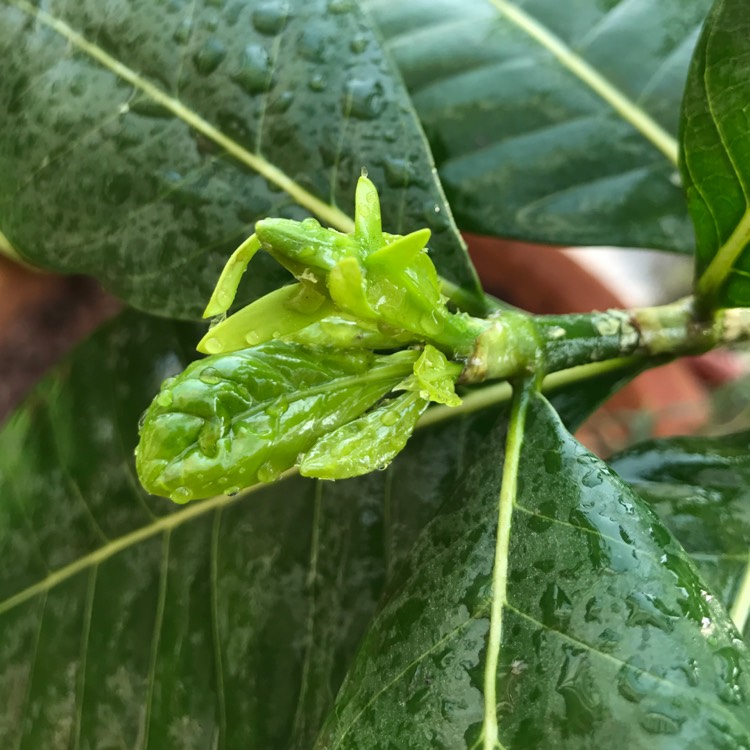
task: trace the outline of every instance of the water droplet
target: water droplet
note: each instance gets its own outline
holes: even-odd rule
[[[575,732],[583,734],[590,728],[601,713],[602,699],[600,692],[594,680],[594,673],[591,667],[588,654],[577,651],[569,650],[559,676],[556,688],[564,699],[568,723]]]
[[[173,491],[170,496],[171,500],[179,504],[183,504],[189,501],[193,497],[191,490],[184,486],[180,486]]]
[[[658,598],[641,591],[635,591],[626,598],[629,614],[625,624],[632,626],[645,626],[650,625],[668,633],[672,632],[675,623],[679,618],[679,613],[671,610]]]
[[[157,404],[163,407],[168,407],[172,405],[174,399],[172,391],[167,389],[160,392],[156,398]]]
[[[326,52],[331,46],[330,40],[322,25],[314,24],[309,24],[300,35],[295,48],[295,52],[305,59],[312,62],[319,63],[324,62],[326,58]]]
[[[357,32],[352,38],[350,42],[350,49],[353,53],[357,54],[361,54],[366,49],[368,42],[367,37],[363,34]]]
[[[257,472],[258,481],[265,483],[275,482],[279,477],[281,472],[270,460],[260,466]]]
[[[252,22],[254,27],[259,33],[270,36],[280,33],[288,21],[288,15],[287,10],[282,4],[274,0],[270,2],[261,3],[253,12],[252,17]]]
[[[581,480],[582,485],[588,488],[593,488],[602,484],[603,480],[601,473],[597,470],[594,469],[586,473]]]
[[[731,645],[717,651],[714,655],[714,661],[720,677],[717,683],[717,694],[723,702],[733,705],[738,705],[744,701],[744,693],[740,680],[742,673],[739,653]]]
[[[222,381],[221,373],[215,367],[206,367],[199,373],[199,379],[204,383],[210,385],[215,385]]]
[[[237,83],[249,94],[256,94],[265,92],[271,87],[272,81],[271,72],[272,68],[270,56],[264,46],[257,44],[250,44],[245,47],[242,56],[239,69],[233,76],[233,80]]]
[[[198,446],[201,452],[207,457],[212,458],[218,454],[218,442],[221,436],[221,425],[219,421],[213,419],[205,422],[198,436]]]
[[[287,90],[282,92],[272,100],[269,106],[269,111],[271,112],[283,114],[288,110],[293,100],[293,93]]]
[[[309,217],[305,219],[300,223],[303,229],[310,230],[319,229],[321,226],[319,222],[315,218]]]
[[[217,354],[223,351],[223,345],[219,339],[213,337],[206,340],[205,345],[206,351],[210,354]]]
[[[394,410],[390,409],[383,413],[380,420],[384,426],[391,426],[395,425],[398,420],[398,414]]]
[[[324,74],[319,73],[315,73],[308,82],[308,87],[313,91],[317,92],[321,91],[325,89],[326,81]]]
[[[255,331],[251,331],[246,334],[245,339],[248,345],[253,346],[257,345],[262,339],[261,335]]]
[[[648,732],[652,734],[666,734],[673,735],[679,733],[681,724],[685,718],[676,718],[660,712],[651,710],[647,712],[640,720],[640,725]]]
[[[179,24],[173,34],[173,41],[179,44],[184,44],[189,41],[192,31],[193,26],[191,18],[184,18]]]
[[[555,628],[563,633],[566,631],[572,615],[572,602],[564,591],[555,583],[549,583],[545,591],[540,600],[540,605],[542,612],[542,618],[545,625]]]
[[[114,205],[121,205],[130,197],[133,181],[131,176],[125,173],[120,173],[114,175],[107,179],[104,186],[103,197],[109,202]]]
[[[388,186],[394,188],[407,187],[413,182],[413,173],[409,160],[395,157],[387,157],[384,161],[385,175]]]
[[[352,79],[346,83],[342,102],[344,113],[361,120],[371,120],[380,115],[385,107],[384,87],[380,81],[375,79]]]
[[[361,177],[366,178],[368,177],[368,171],[366,167],[362,165],[360,175],[361,173]]]
[[[208,75],[215,71],[225,58],[227,53],[226,48],[220,40],[215,38],[210,38],[194,56],[193,59],[197,71],[202,75]]]
[[[231,485],[233,486],[228,487],[224,490],[224,494],[228,496],[232,496],[237,495],[241,490],[240,486],[235,485]]]

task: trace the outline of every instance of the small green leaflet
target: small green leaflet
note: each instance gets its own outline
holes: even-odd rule
[[[411,372],[417,353],[409,350],[379,357],[365,350],[310,349],[290,342],[270,341],[256,347],[206,358],[190,364],[183,373],[165,382],[142,419],[136,461],[139,478],[148,491],[181,502],[224,494],[232,495],[259,482],[271,482],[297,463],[298,456],[311,448],[320,436],[362,415]]]
[[[405,446],[414,429],[419,418],[430,403],[415,393],[406,393],[385,403],[361,417],[338,428],[319,439],[306,455],[300,466],[300,473],[304,476],[326,479],[339,479],[363,475],[377,469],[384,469]]]

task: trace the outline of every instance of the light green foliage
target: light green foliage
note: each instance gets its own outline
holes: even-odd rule
[[[430,402],[416,393],[407,393],[387,401],[362,417],[340,427],[321,438],[305,456],[300,465],[300,473],[305,476],[327,479],[340,479],[362,475],[377,469],[384,469],[405,446],[419,419]]]
[[[265,219],[256,223],[256,233],[234,253],[220,279],[205,313],[208,317],[225,312],[232,303],[244,268],[260,246],[294,275],[307,295],[300,295],[298,287],[278,291],[241,310],[212,328],[198,347],[206,353],[226,352],[270,339],[293,334],[324,319],[333,311],[354,318],[369,327],[376,326],[387,349],[409,342],[432,342],[456,354],[468,355],[476,336],[486,326],[465,314],[450,312],[444,302],[436,269],[425,248],[431,233],[424,229],[405,236],[383,234],[379,196],[373,183],[364,175],[359,178],[356,194],[355,231],[349,234],[322,227],[316,220]],[[316,328],[316,339],[330,345],[340,345],[340,340],[325,341],[324,326]]]
[[[135,463],[142,483],[150,492],[184,502],[223,493],[232,494],[258,482],[273,481],[307,454],[301,468],[307,475],[330,479],[356,476],[386,465],[402,450],[430,400],[455,407],[462,402],[453,388],[464,367],[428,343],[422,351],[406,350],[378,358],[373,352],[431,340],[444,344],[454,356],[470,352],[475,331],[484,329],[483,321],[449,311],[441,294],[437,273],[424,248],[430,232],[423,230],[404,237],[382,235],[379,197],[373,183],[362,175],[357,188],[355,230],[349,235],[322,227],[314,220],[268,219],[257,223],[256,232],[230,257],[206,309],[206,315],[221,315],[230,307],[247,264],[262,247],[297,277],[297,283],[278,289],[210,327],[197,349],[211,355],[164,384],[143,419]],[[390,400],[371,412],[367,411],[396,386],[411,393]]]
[[[310,449],[319,437],[359,416],[386,394],[411,371],[417,352],[407,351],[379,357],[365,351],[309,349],[299,345],[277,341],[228,354],[210,357],[193,363],[177,378],[166,381],[143,418],[135,462],[142,482],[148,491],[181,502],[225,493],[230,495],[256,483],[273,481],[297,462],[298,455]]]
[[[417,392],[422,398],[453,407],[458,406],[462,403],[461,398],[455,392],[455,381],[461,373],[462,368],[455,363],[450,363],[440,351],[427,344],[414,366],[414,375],[398,388]]]

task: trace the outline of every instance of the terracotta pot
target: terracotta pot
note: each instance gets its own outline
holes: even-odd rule
[[[119,303],[106,293],[91,279],[79,276],[64,277],[28,270],[0,256],[0,420],[4,419],[44,373],[78,342],[85,338],[100,324],[120,309]]]

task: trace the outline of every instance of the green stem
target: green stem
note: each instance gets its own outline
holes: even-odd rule
[[[630,310],[612,310],[582,314],[531,316],[514,313],[500,313],[478,338],[462,375],[462,382],[474,383],[489,379],[504,379],[530,372],[539,361],[545,372],[553,372],[589,363],[631,356],[646,357],[699,354],[721,345],[750,340],[750,308],[719,309],[704,318],[697,311],[694,298],[690,297],[668,305]]]
[[[711,262],[696,283],[697,296],[702,306],[710,306],[717,296],[721,288],[728,277],[738,257],[750,241],[750,209],[748,209],[730,236],[713,258]]]

